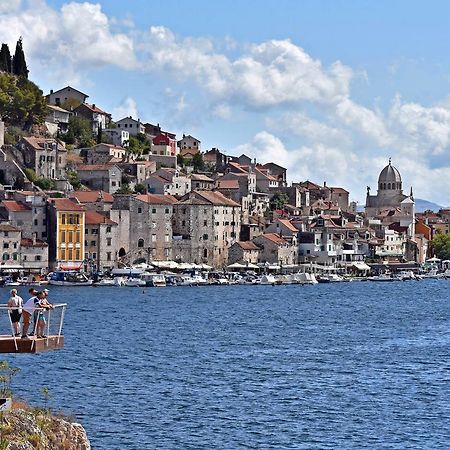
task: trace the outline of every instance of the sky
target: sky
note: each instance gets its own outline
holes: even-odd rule
[[[12,51],[21,35],[31,78],[45,93],[70,85],[89,95],[88,101],[111,113],[116,120],[131,115],[145,122],[159,123],[167,131],[190,134],[201,140],[202,151],[215,147],[230,155],[247,154],[262,163],[273,161],[287,168],[290,183],[308,180],[349,189],[350,199],[364,205],[367,185],[376,192],[378,175],[390,158],[401,173],[406,194],[413,187],[415,197],[450,206],[450,55],[448,48],[450,41],[450,1],[374,0],[230,0],[226,1],[182,0],[149,0],[84,2],[53,0],[0,0],[0,41],[9,44]]]

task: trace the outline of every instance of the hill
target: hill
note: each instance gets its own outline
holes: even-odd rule
[[[416,212],[423,212],[427,210],[430,210],[436,212],[440,210],[443,207],[433,202],[432,202],[422,199],[415,198],[415,206]]]

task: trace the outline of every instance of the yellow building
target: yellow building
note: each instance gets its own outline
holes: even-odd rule
[[[49,202],[52,214],[50,214],[50,231],[49,240],[50,250],[49,255],[51,268],[67,269],[78,269],[82,267],[84,256],[85,228],[85,211],[82,206],[68,199],[62,198],[50,199]]]

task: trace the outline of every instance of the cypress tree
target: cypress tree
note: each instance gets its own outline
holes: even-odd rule
[[[11,57],[8,45],[3,43],[1,46],[0,53],[0,71],[11,73]]]
[[[23,76],[24,78],[28,78],[28,71],[24,53],[22,43],[22,38],[21,36],[17,42],[15,52],[12,63],[12,67],[14,75]]]

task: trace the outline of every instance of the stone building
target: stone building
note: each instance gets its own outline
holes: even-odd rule
[[[77,169],[78,175],[80,182],[88,187],[92,190],[102,190],[112,194],[122,187],[122,171],[116,164],[93,164],[91,165],[80,165]]]
[[[291,265],[297,263],[297,250],[296,246],[291,244],[277,234],[273,233],[265,233],[253,239],[253,243],[257,245],[260,249],[259,254],[259,262],[264,263],[286,265]]]
[[[67,86],[63,88],[56,91],[50,90],[50,93],[46,96],[47,102],[51,105],[61,106],[62,105],[64,106],[69,103],[73,106],[77,105],[84,103],[89,96],[74,88],[70,86]]]
[[[182,173],[178,169],[168,168],[161,168],[152,174],[145,180],[144,185],[149,193],[161,194],[176,195],[182,196],[191,191],[191,178]]]
[[[104,215],[92,210],[88,210],[85,214],[85,251],[84,260],[86,265],[85,270],[94,272],[113,269],[116,258],[117,258],[116,249],[117,230],[118,224]]]
[[[99,108],[94,104],[83,103],[74,109],[74,114],[86,118],[90,122],[92,131],[95,135],[98,131],[100,127],[102,130],[107,128],[111,121],[111,114],[104,111]]]
[[[75,191],[69,194],[69,198],[76,203],[84,206],[86,210],[91,210],[99,212],[107,212],[111,210],[114,201],[114,197],[111,194],[104,191]]]
[[[229,248],[228,257],[228,264],[240,263],[243,264],[249,263],[250,264],[255,264],[258,262],[260,249],[254,242],[248,241],[237,241]]]
[[[370,195],[370,187],[367,188],[366,204],[365,207],[366,217],[371,218],[376,216],[384,210],[387,210],[399,208],[401,204],[408,196],[403,193],[402,186],[402,180],[399,170],[391,165],[391,161],[389,158],[389,163],[381,172],[378,179],[378,189],[376,195]],[[412,187],[410,197],[412,198]]]
[[[48,255],[48,245],[45,241],[37,239],[33,237],[32,239],[28,238],[21,238],[21,249],[20,253],[21,259],[21,263],[25,272],[40,274],[47,272],[49,264]]]
[[[21,233],[20,229],[16,227],[9,224],[0,223],[0,245],[1,253],[0,272],[2,267],[16,266],[20,266],[20,255]]]
[[[145,194],[143,195],[120,195],[115,197],[115,201],[109,217],[119,224],[117,243],[116,247],[120,250],[117,256],[128,263],[141,259],[147,261],[172,259],[172,226],[173,206],[177,199],[169,195]]]
[[[67,153],[64,143],[58,140],[31,136],[32,137],[22,137],[18,145],[19,150],[22,155],[24,165],[28,168],[33,169],[38,177],[57,179],[65,178],[67,159]]]
[[[173,230],[174,234],[173,249],[173,256],[176,260],[193,263],[205,263],[217,268],[223,267],[227,264],[229,247],[238,240],[240,228],[240,205],[222,194],[214,191],[192,191],[181,198],[174,206]]]

